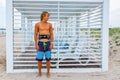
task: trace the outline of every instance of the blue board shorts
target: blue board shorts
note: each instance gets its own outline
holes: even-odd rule
[[[51,60],[51,51],[49,47],[50,47],[50,41],[46,42],[40,42],[39,40],[38,45],[40,49],[37,51],[36,52],[36,60],[38,61],[42,61],[45,55],[45,59],[48,61]]]

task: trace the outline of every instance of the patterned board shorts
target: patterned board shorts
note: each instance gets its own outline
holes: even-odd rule
[[[46,42],[41,42],[39,41],[38,43],[40,50],[36,51],[36,60],[38,61],[42,61],[45,55],[45,58],[48,62],[51,58],[51,51],[49,47],[50,47],[50,41]]]

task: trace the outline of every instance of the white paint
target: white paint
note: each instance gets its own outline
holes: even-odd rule
[[[13,23],[12,10],[12,0],[6,0],[6,64],[7,70],[6,68],[7,72],[8,73],[12,73],[13,71]]]
[[[25,44],[25,18],[22,14],[21,17],[21,34],[22,32],[21,38],[22,36],[21,40],[22,44],[21,42],[21,52],[25,52],[25,46],[24,48]]]
[[[71,36],[70,36],[72,41],[73,41],[73,43],[71,42],[69,45],[70,48],[68,52],[66,49],[66,54],[70,54],[66,56],[68,57],[64,56],[66,55],[61,56],[62,53],[58,53],[63,50],[59,49],[60,46],[56,46],[58,47],[57,52],[57,56],[58,60],[56,68],[54,69],[53,70],[57,72],[88,72],[97,71],[101,71],[101,69],[93,69],[95,68],[91,69],[87,68],[88,69],[83,68],[85,69],[78,68],[77,70],[76,68],[72,69],[65,69],[67,68],[61,69],[60,70],[59,65],[69,66],[74,65],[79,65],[81,64],[71,64],[67,65],[63,64],[59,64],[60,60],[61,57],[62,60],[68,58],[76,59],[75,52],[73,56],[70,56],[71,52],[69,51],[75,50],[71,48],[74,48],[75,44],[74,43],[75,41],[72,40],[74,40],[77,38],[74,36],[76,31],[75,30],[76,20],[75,15],[70,17],[67,19],[71,19],[68,22],[70,23],[68,28],[71,30],[69,31]],[[108,5],[107,3],[109,2],[105,1],[104,6],[105,4],[103,14],[103,28],[102,26],[103,30],[103,36],[102,39],[103,37],[102,45],[103,43],[102,48],[102,71],[107,71],[108,69],[108,53],[107,49],[108,48],[108,33],[105,32],[108,32],[108,11],[106,14],[106,9],[108,9]],[[7,49],[11,54],[10,53],[10,58],[9,60],[8,53],[7,51],[7,65],[9,64],[11,66],[7,66],[7,68],[8,72],[14,72],[16,70],[14,68],[14,71],[13,70],[13,35],[12,31],[13,33],[12,20],[13,22],[12,18],[12,5],[10,6],[9,5],[13,3],[12,2],[11,0],[11,3],[7,3],[8,4],[10,4],[6,6],[8,6],[11,7],[11,13],[10,13],[8,18],[11,18],[8,20],[11,20],[7,23],[9,23],[10,27],[8,28],[9,30],[7,33]],[[61,24],[59,20],[60,20],[59,1],[58,3],[58,26],[59,24],[58,28],[64,29],[64,27],[63,26],[65,25],[62,26],[59,25]],[[25,24],[25,21],[24,17],[22,17],[22,25],[21,23],[22,27],[20,28],[22,28],[22,32],[24,32],[26,22]],[[58,36],[64,37],[63,36],[61,33],[65,31],[58,31]],[[27,65],[21,64],[15,64],[14,66],[25,66]],[[23,33],[22,43],[24,43],[24,39],[25,37]],[[29,66],[34,65],[32,66],[37,66],[37,64],[33,65],[34,64],[26,64]],[[85,19],[89,17],[89,15],[85,15],[85,16],[84,20]],[[32,32],[32,28],[30,28],[30,32]],[[61,38],[64,40],[66,40],[66,38]],[[88,28],[90,24],[88,24],[87,27]],[[83,33],[83,35],[85,38],[86,39],[87,39],[84,35]],[[25,45],[22,44],[23,48]],[[32,58],[30,57],[24,57],[27,58]],[[84,22],[83,20],[83,26],[84,24],[85,20]],[[31,27],[32,27],[32,25],[28,26]],[[89,62],[88,65],[91,65]],[[87,64],[83,64],[81,65],[86,65]],[[81,37],[83,40],[85,39]],[[19,70],[18,68],[16,71]],[[83,47],[85,47],[84,44]],[[105,45],[107,45],[107,47],[106,47]],[[12,48],[8,49],[10,47]],[[35,56],[31,57],[34,58],[34,57]],[[24,72],[24,71],[23,69],[22,71]],[[105,34],[107,34],[107,35],[104,35]],[[87,41],[82,41],[85,42]],[[97,64],[92,64],[95,65]],[[26,71],[28,70],[25,70],[25,72]],[[68,11],[67,13],[69,13]],[[74,22],[75,20],[75,24]],[[8,38],[9,36],[9,40]],[[9,41],[9,45],[8,43]],[[95,43],[94,41],[93,43]],[[21,58],[20,56],[19,58]],[[30,35],[31,37],[31,34]],[[80,48],[80,45],[79,46]],[[24,53],[24,50],[23,51]]]
[[[102,35],[102,71],[108,71],[108,54],[109,52],[108,53],[109,47],[108,48],[109,45],[109,41],[108,43],[109,35],[109,29],[108,31],[109,25],[109,0],[104,0],[103,7],[103,19],[102,32],[103,32]]]
[[[73,1],[80,2],[102,2],[104,0],[75,0]],[[72,0],[43,0],[46,1],[69,1],[67,2],[72,1],[74,0]],[[12,0],[15,1],[34,1],[32,0]],[[33,0],[36,1],[44,1],[42,0]]]

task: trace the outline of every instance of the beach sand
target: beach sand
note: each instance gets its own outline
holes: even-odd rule
[[[112,51],[110,51],[111,53],[109,57],[109,71],[105,72],[99,72],[83,73],[51,73],[51,77],[49,78],[47,78],[45,74],[47,73],[43,73],[42,77],[38,78],[37,76],[36,78],[37,73],[13,73],[7,74],[6,71],[6,61],[5,52],[6,54],[5,50],[6,52],[5,46],[6,48],[5,39],[6,41],[5,35],[1,35],[3,36],[0,36],[0,80],[120,80],[120,51],[119,47],[115,48],[118,50],[116,52]]]

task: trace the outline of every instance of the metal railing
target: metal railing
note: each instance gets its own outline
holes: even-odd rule
[[[83,3],[75,1],[49,1],[49,3],[46,1],[37,1],[37,4],[34,0],[32,3],[28,1],[20,1],[14,0],[13,3],[13,26],[14,24],[13,33],[13,50],[14,54],[13,65],[13,70],[16,71],[24,70],[29,71],[31,70],[36,71],[37,67],[37,62],[35,61],[36,51],[34,45],[33,32],[34,34],[34,27],[35,23],[40,20],[39,19],[40,13],[44,10],[48,11],[51,15],[49,21],[53,24],[54,38],[55,36],[54,43],[54,48],[52,51],[52,55],[51,66],[52,70],[57,70],[63,72],[65,72],[62,70],[71,69],[78,69],[78,71],[83,68],[86,69],[96,68],[97,70],[101,69],[102,62],[102,36],[102,23],[103,11],[102,13],[103,7],[102,2],[93,2],[89,3],[85,2]],[[45,61],[43,61],[43,70],[46,66],[45,65]],[[14,30],[19,27],[19,30]]]

